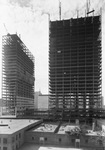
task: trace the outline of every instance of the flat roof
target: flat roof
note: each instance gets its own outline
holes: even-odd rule
[[[32,124],[33,125],[34,123],[34,125],[38,123],[40,120],[28,119],[0,119],[0,134],[12,134],[22,129],[30,126],[30,128]]]
[[[70,131],[76,128],[78,128],[80,130],[79,126],[77,125],[73,125],[67,124],[69,125],[64,125],[62,124],[59,129],[58,134],[66,134],[66,131]]]
[[[57,127],[59,125],[56,123],[43,123],[38,127],[36,129],[36,127],[31,130],[33,132],[52,132],[53,133]]]

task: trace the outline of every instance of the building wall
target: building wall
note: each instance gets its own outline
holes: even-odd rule
[[[42,110],[47,110],[48,108],[48,97],[50,97],[46,94],[42,94],[39,90],[38,92],[35,92],[34,106],[35,109]]]
[[[77,145],[80,145],[80,147],[89,147],[98,148],[100,150],[103,148],[103,143],[102,143],[97,139],[100,139],[96,136],[94,136],[88,135],[90,136],[81,135],[80,137],[72,135],[64,134],[59,134],[44,132],[25,132],[25,142],[28,143],[26,142],[32,143],[46,145],[58,145],[63,146],[78,147]],[[77,144],[76,139],[80,139],[80,143],[78,143]]]
[[[47,110],[48,108],[48,95],[39,95],[38,100],[38,109],[41,110]]]
[[[34,108],[37,109],[38,109],[38,100],[39,92],[35,92],[34,95]]]
[[[4,134],[0,134],[0,148],[1,148],[0,150],[16,150],[18,149],[24,144],[25,140],[25,132],[29,129],[35,126],[36,125],[40,124],[41,122],[42,124],[42,120],[32,123],[30,119],[29,122],[30,123],[23,128],[17,131],[16,130],[15,128],[15,131],[17,132],[9,133],[8,132],[9,132],[8,129],[6,129],[7,131],[7,133]],[[12,125],[10,126],[9,125],[6,127],[3,128],[8,128],[10,127],[10,130],[14,130],[15,125],[15,123],[13,127]],[[19,126],[21,124],[20,122]],[[2,148],[5,147],[5,149]]]
[[[64,134],[65,135],[50,133],[52,132],[47,133],[49,132],[26,132],[25,135],[25,142],[36,143],[37,144],[41,144],[56,145],[60,145],[58,144],[63,145],[67,145],[65,146],[73,145],[74,147],[75,143],[71,143],[69,138]],[[42,137],[44,140],[41,140]]]
[[[24,130],[20,130],[22,131],[19,131],[15,133],[14,132],[11,136],[11,134],[0,135],[0,146],[1,150],[3,150],[4,146],[5,148],[5,150],[6,150],[7,147],[7,150],[16,150],[23,145],[24,141]]]

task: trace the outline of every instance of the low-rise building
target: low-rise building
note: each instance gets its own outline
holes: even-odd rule
[[[37,92],[35,92],[35,97],[34,95],[35,98],[34,103],[35,107],[33,108],[40,110],[48,110],[48,94],[43,94],[39,91]]]
[[[0,119],[0,150],[16,150],[22,146],[24,142],[24,135],[25,131],[34,126],[40,123],[42,121],[36,120],[34,120],[30,119],[32,120],[25,119],[21,120],[23,119]]]
[[[77,125],[77,124],[70,122],[43,122],[42,120],[26,119],[17,119],[13,118],[15,119],[0,119],[0,150],[17,150],[21,148],[21,150],[24,150],[24,145],[27,143],[31,145],[32,144],[40,146],[42,145],[44,146],[48,146],[50,145],[59,147],[80,148],[84,148],[84,146],[87,150],[91,148],[101,150],[105,147],[105,135],[101,132],[105,130],[104,129],[103,127],[101,131],[101,127],[99,131],[92,130],[92,126],[89,126],[85,124],[81,124],[81,123]],[[101,126],[105,124],[105,120],[98,120],[96,126]],[[21,147],[23,144],[23,148]]]

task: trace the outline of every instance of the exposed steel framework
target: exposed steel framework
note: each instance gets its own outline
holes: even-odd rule
[[[100,15],[98,16],[92,16],[67,20],[55,21],[50,21],[49,48],[49,95],[50,93],[49,100],[49,108],[54,110],[55,111],[55,115],[59,114],[63,117],[70,116],[74,117],[87,116],[95,115],[95,113],[98,109],[99,111],[101,107],[102,92],[101,94],[102,88],[101,86],[102,82],[102,65],[101,63],[102,59],[101,38],[101,17]],[[97,110],[96,111],[91,111],[93,110]],[[73,115],[71,114],[75,114],[75,116]]]
[[[4,106],[9,110],[11,110],[15,108],[20,109],[29,108],[33,108],[34,100],[34,61],[34,57],[24,44],[19,37],[15,34],[12,35],[8,34],[9,35],[4,35],[2,38],[2,90],[3,106]]]

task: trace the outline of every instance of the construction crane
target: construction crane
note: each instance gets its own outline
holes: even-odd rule
[[[8,33],[8,31],[6,27],[5,23],[3,24],[6,31],[7,35],[11,35]]]

